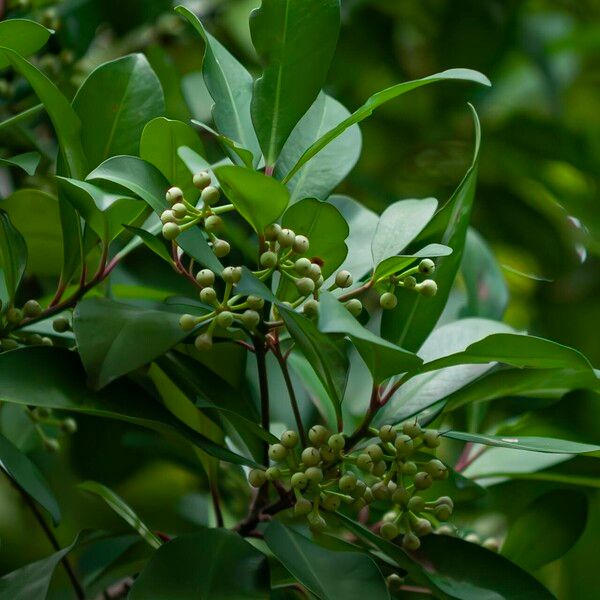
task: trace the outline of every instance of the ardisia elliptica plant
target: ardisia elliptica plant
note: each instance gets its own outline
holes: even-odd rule
[[[27,245],[6,211],[0,211],[2,266],[0,401],[23,408],[48,450],[60,452],[59,433],[72,434],[78,428],[71,414],[82,413],[121,420],[162,433],[170,458],[193,448],[194,467],[203,468],[212,500],[212,528],[197,526],[192,534],[155,533],[110,489],[91,481],[80,488],[103,498],[148,543],[141,560],[127,562],[118,552],[101,568],[126,584],[131,600],[171,600],[175,598],[389,598],[424,593],[441,598],[548,598],[553,596],[527,571],[535,568],[520,559],[510,530],[504,549],[486,527],[478,534],[469,518],[470,505],[500,481],[544,475],[546,481],[578,485],[584,479],[538,472],[572,456],[599,453],[599,446],[553,438],[523,435],[528,422],[490,411],[490,401],[522,396],[525,415],[537,405],[523,398],[559,398],[572,388],[598,389],[598,378],[588,361],[576,350],[516,331],[501,321],[504,299],[501,275],[483,240],[469,228],[480,152],[480,126],[472,106],[475,142],[471,165],[453,195],[441,205],[435,198],[398,200],[378,216],[348,196],[330,195],[358,160],[361,142],[359,124],[381,105],[422,86],[448,81],[490,85],[485,76],[467,69],[454,69],[379,91],[352,114],[322,90],[341,26],[339,0],[265,0],[250,18],[252,38],[263,69],[257,80],[184,7],[176,9],[198,32],[204,43],[203,77],[213,102],[212,125],[166,120],[161,84],[143,55],[131,55],[99,66],[84,82],[71,103],[23,54],[36,49],[0,32],[0,60],[29,82],[53,122],[59,149],[54,182],[61,214],[64,259],[58,287],[52,297],[23,301],[20,285],[27,263]],[[1,598],[36,581],[45,598],[53,570],[61,561],[79,598],[97,593],[94,577],[81,578],[67,555],[114,538],[83,534],[70,547],[0,579]],[[61,511],[41,473],[11,441],[0,435],[0,464],[44,523],[38,504],[58,523]],[[162,260],[182,279],[165,300],[139,276],[134,301],[121,302],[114,280],[144,244],[153,270]],[[550,547],[547,562],[558,557],[576,541],[580,530],[566,546]],[[533,453],[545,453],[546,462],[527,462]],[[546,544],[541,533],[528,544]],[[207,154],[198,132],[214,150]]]

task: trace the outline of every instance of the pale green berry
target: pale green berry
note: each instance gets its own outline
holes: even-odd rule
[[[422,512],[425,508],[425,500],[421,496],[415,495],[409,499],[407,504],[407,508],[414,513],[418,513]]]
[[[276,462],[281,462],[287,457],[288,451],[286,447],[279,443],[275,443],[269,447],[269,455],[270,459]]]
[[[356,463],[358,468],[364,471],[370,471],[373,464],[371,457],[368,454],[364,453],[359,455],[357,458],[357,462]]]
[[[438,507],[443,505],[447,505],[448,506],[452,509],[454,508],[454,503],[452,499],[448,496],[440,496],[435,502],[435,506]]]
[[[357,484],[357,479],[353,472],[348,472],[339,479],[338,486],[340,490],[345,493],[352,492],[356,488]]]
[[[213,285],[215,280],[215,275],[213,271],[209,269],[201,269],[196,275],[196,279],[197,283],[203,287],[209,287]]]
[[[42,312],[42,308],[39,303],[35,300],[29,300],[23,305],[23,310],[25,317],[32,318],[39,316]]]
[[[211,177],[208,171],[200,171],[193,176],[193,184],[197,189],[202,190],[211,184]]]
[[[410,290],[415,288],[417,284],[417,280],[412,276],[406,276],[402,281],[403,287]]]
[[[173,211],[174,210],[167,209],[161,213],[160,219],[163,224],[170,223],[172,223],[176,221],[176,217]]]
[[[437,518],[442,521],[447,521],[452,516],[453,510],[450,506],[446,504],[442,504],[435,508],[434,513]]]
[[[381,460],[374,463],[372,468],[371,470],[372,474],[378,477],[379,477],[383,476],[387,469],[387,466],[385,461]]]
[[[483,547],[493,552],[498,552],[500,548],[500,545],[498,541],[494,538],[487,538],[487,539],[483,541],[482,546]]]
[[[327,526],[325,519],[321,515],[317,513],[312,512],[307,515],[307,519],[309,523],[310,528],[315,531],[319,532],[324,530]]]
[[[38,334],[33,334],[27,338],[26,343],[30,345],[38,345],[42,344],[42,336]]]
[[[0,347],[1,347],[3,351],[7,351],[14,350],[19,348],[19,346],[18,342],[12,339],[8,338],[3,338],[5,339],[0,340]]]
[[[370,488],[373,496],[376,500],[387,500],[390,496],[390,491],[386,484],[382,482],[378,482]]]
[[[424,258],[426,259],[421,260],[418,267],[420,273],[427,275],[432,275],[435,270],[435,265],[434,261],[428,258]]]
[[[293,246],[296,236],[294,232],[290,229],[282,229],[278,232],[277,240],[279,244],[282,248],[288,248]]]
[[[224,225],[224,221],[220,216],[216,215],[210,215],[205,219],[204,224],[206,231],[211,232],[217,232],[222,230]]]
[[[262,486],[267,480],[265,471],[258,469],[254,469],[249,472],[248,477],[248,481],[250,485],[257,488]]]
[[[384,454],[382,448],[376,444],[372,444],[367,447],[366,452],[369,454],[373,461],[379,461],[383,459]]]
[[[402,425],[402,430],[404,434],[409,436],[414,439],[415,438],[422,434],[422,430],[419,424],[415,421],[416,422],[407,422]]]
[[[408,532],[403,536],[402,545],[405,550],[412,551],[416,551],[420,547],[421,543],[418,537],[412,532]]]
[[[464,538],[467,542],[475,544],[481,544],[481,538],[475,533],[470,533]]]
[[[23,320],[23,311],[17,308],[13,307],[6,312],[6,318],[9,324],[13,325],[18,324]]]
[[[313,280],[313,281],[317,282],[322,275],[321,268],[318,264],[314,263],[311,263],[310,267],[307,273],[305,274]]]
[[[387,512],[382,516],[382,522],[393,522],[398,517],[399,513],[395,510],[391,510]]]
[[[433,479],[438,480],[446,479],[448,476],[448,470],[446,466],[439,459],[433,459],[428,462],[426,466],[426,470],[430,473]]]
[[[43,443],[46,450],[47,450],[54,453],[59,451],[60,449],[60,445],[57,439],[53,438],[45,438]]]
[[[315,446],[319,446],[325,444],[328,439],[330,434],[329,430],[321,425],[315,425],[309,429],[308,435],[310,440]]]
[[[196,319],[193,315],[187,314],[183,314],[180,318],[179,323],[180,327],[185,331],[191,331],[196,325]]]
[[[310,298],[303,305],[303,313],[308,317],[313,317],[318,315],[319,309],[319,304],[317,300]]]
[[[234,319],[234,314],[229,311],[223,311],[218,314],[216,318],[217,325],[225,329],[232,326]]]
[[[303,254],[307,252],[309,248],[309,241],[307,237],[303,235],[296,235],[292,247],[293,251],[298,254]]]
[[[172,206],[171,211],[173,214],[177,219],[181,219],[185,217],[187,215],[188,211],[186,206],[182,203],[176,203]]]
[[[315,284],[313,280],[307,277],[303,277],[296,281],[296,286],[301,296],[305,296],[311,294],[315,288]]]
[[[399,529],[395,524],[390,522],[386,522],[381,526],[379,531],[382,538],[389,540],[394,540],[399,534]]]
[[[260,314],[253,310],[246,310],[241,316],[241,320],[243,324],[248,330],[253,331],[257,327],[260,322]]]
[[[398,487],[392,494],[392,501],[396,504],[398,504],[404,507],[408,504],[411,498],[411,493],[402,487]]]
[[[362,302],[358,299],[355,298],[348,300],[345,304],[346,309],[355,317],[358,317],[361,313],[363,309]]]
[[[308,484],[309,481],[307,476],[301,472],[297,472],[292,475],[291,479],[291,483],[292,487],[296,488],[301,489],[305,488]]]
[[[166,193],[165,197],[167,202],[171,205],[175,204],[179,202],[183,199],[183,191],[178,187],[174,186],[169,189]]]
[[[305,474],[309,481],[316,484],[320,483],[323,479],[323,472],[320,468],[312,466],[306,469]]]
[[[396,574],[392,572],[386,579],[386,584],[389,589],[394,592],[400,591],[404,582],[404,578],[403,578]]]
[[[340,452],[345,446],[345,439],[342,434],[336,433],[329,437],[328,442],[329,447],[335,452]]]
[[[250,295],[246,298],[246,302],[248,306],[248,308],[255,311],[260,310],[264,307],[264,301],[263,299],[256,296]]]
[[[396,295],[390,292],[386,292],[381,295],[379,303],[382,309],[386,310],[390,310],[395,308],[397,304],[397,300]]]
[[[304,498],[299,498],[296,502],[294,506],[294,512],[296,516],[306,516],[311,512],[312,508],[312,503],[308,499]]]
[[[64,317],[58,317],[53,320],[52,326],[55,332],[62,333],[66,332],[70,330],[70,323],[68,319]]]
[[[385,425],[380,428],[379,432],[379,436],[382,442],[387,443],[393,443],[396,438],[396,432],[393,426],[389,425]]]
[[[367,487],[364,492],[363,497],[366,503],[369,504],[374,501],[374,497],[371,488]]]
[[[454,528],[448,525],[443,525],[439,527],[438,527],[435,532],[436,534],[441,535],[454,536],[455,532]]]
[[[422,295],[426,297],[432,297],[436,295],[438,288],[437,284],[434,280],[428,279],[422,282],[416,286],[417,291]]]
[[[274,223],[275,224],[268,225],[265,229],[264,234],[265,240],[270,241],[276,241],[281,230],[281,228],[278,224]]]
[[[61,430],[68,434],[74,434],[77,430],[77,422],[72,418],[65,418],[61,423]]]
[[[195,338],[194,344],[195,348],[199,351],[207,351],[211,349],[213,344],[212,336],[208,333],[204,333]]]
[[[175,223],[168,222],[164,224],[162,228],[162,235],[166,240],[171,241],[175,239],[181,232],[180,227]]]
[[[404,457],[408,456],[413,453],[414,445],[413,441],[410,436],[403,434],[397,436],[394,445],[398,456]]]
[[[48,337],[45,336],[41,338],[41,342],[40,342],[42,346],[52,346],[54,345],[52,339]]]
[[[429,448],[436,448],[441,444],[440,437],[440,433],[436,430],[426,430],[423,435],[423,441],[425,446]]]
[[[293,448],[297,445],[299,441],[299,437],[296,431],[291,430],[287,430],[280,436],[280,441],[282,445],[289,449]]]
[[[242,273],[241,270],[235,267],[226,267],[222,273],[222,277],[225,282],[231,284],[236,284],[240,281]]]
[[[318,279],[315,282],[315,286],[317,289],[321,288],[324,283],[324,279],[322,275],[320,275]]]
[[[335,459],[337,455],[336,454],[332,449],[327,446],[322,446],[319,450],[321,457],[322,460],[326,462],[330,462],[334,460]]]
[[[260,263],[262,267],[269,268],[273,268],[277,265],[278,257],[276,253],[271,251],[267,251],[260,255]]]
[[[432,531],[432,526],[430,521],[424,518],[417,518],[412,525],[414,531],[418,536],[422,536],[429,535]]]
[[[414,476],[417,472],[418,471],[416,463],[415,463],[411,461],[406,461],[408,462],[403,462],[399,467],[402,474],[410,476]]]
[[[424,471],[417,473],[414,478],[414,483],[415,489],[420,490],[424,490],[429,488],[433,484],[433,480],[432,476],[428,473]]]
[[[201,301],[207,304],[211,305],[215,303],[217,299],[217,294],[214,288],[210,287],[204,287],[200,292],[200,297]]]
[[[334,512],[340,507],[341,501],[339,497],[331,494],[327,494],[321,503],[323,508],[328,511]]]
[[[213,205],[219,201],[220,197],[220,193],[219,189],[214,186],[210,185],[202,190],[201,195],[201,199],[203,203],[207,206]]]
[[[294,268],[296,272],[300,275],[307,275],[310,269],[312,264],[310,260],[306,257],[302,257],[297,260],[294,264]]]
[[[229,254],[231,249],[230,245],[227,241],[219,239],[215,239],[212,246],[215,256],[219,258],[223,258]]]
[[[266,476],[267,480],[272,481],[276,481],[280,479],[281,477],[281,471],[278,467],[274,466],[272,466],[266,469]]]
[[[353,278],[351,273],[346,270],[340,270],[336,275],[335,280],[335,284],[340,288],[347,288],[351,286],[353,282]]]
[[[303,450],[301,455],[301,459],[303,463],[306,467],[317,466],[321,461],[321,457],[320,453],[318,449],[314,447],[308,447]]]

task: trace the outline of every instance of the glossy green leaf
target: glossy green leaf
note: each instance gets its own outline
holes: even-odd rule
[[[266,557],[259,552],[237,534],[225,529],[213,529],[201,528],[198,532],[178,537],[163,545],[152,558],[148,565],[136,580],[128,596],[130,600],[211,600],[266,600],[270,597],[269,590],[269,572]]]
[[[392,256],[381,261],[376,267],[373,277],[376,280],[380,280],[402,271],[413,265],[419,258],[434,258],[442,256],[447,256],[452,253],[452,249],[441,244],[430,244],[411,255],[406,255]]]
[[[110,385],[98,392],[91,390],[86,384],[86,374],[76,353],[63,349],[40,347],[30,347],[0,355],[0,401],[30,406],[39,406],[125,421],[160,432],[170,434],[177,433],[203,450],[222,460],[236,464],[256,467],[257,463],[220,446],[184,425],[157,402],[145,395],[142,389],[124,380]]]
[[[456,431],[448,431],[443,434],[444,436],[461,441],[497,447],[509,448],[536,452],[566,454],[587,454],[596,456],[600,456],[600,446],[575,442],[567,440],[541,437],[521,436],[501,436],[474,434]]]
[[[49,485],[34,463],[11,442],[7,438],[0,434],[0,466],[26,493],[43,507],[52,518],[55,524],[59,523],[61,519],[60,509],[56,499]]]
[[[27,247],[24,238],[20,233],[13,225],[8,215],[4,210],[0,209],[0,256],[3,269],[5,285],[8,297],[12,301],[18,288],[24,273],[27,261]]]
[[[265,542],[276,557],[297,580],[320,600],[335,600],[342,598],[349,600],[359,600],[365,598],[372,600],[389,600],[390,596],[381,572],[373,560],[365,553],[347,551],[341,552],[330,550],[316,544],[307,538],[277,521],[271,521],[265,532]]]
[[[358,125],[353,125],[305,165],[287,184],[291,194],[291,201],[295,202],[303,198],[316,198],[325,200],[333,189],[347,176],[357,162],[361,152],[362,138]],[[297,124],[283,148],[276,164],[275,176],[281,180],[293,167],[307,149],[327,131],[348,117],[350,113],[340,102],[321,92],[311,107]]]
[[[126,226],[127,230],[136,235],[141,239],[143,243],[157,255],[171,265],[172,265],[172,257],[164,242],[163,238],[155,235],[146,230],[131,226]]]
[[[266,226],[276,221],[283,213],[289,202],[289,193],[285,186],[273,178],[253,170],[238,166],[222,166],[213,170],[225,195],[235,206],[238,211],[252,226],[258,234],[262,234]]]
[[[192,120],[193,124],[214,137],[220,144],[224,152],[228,154],[234,163],[248,168],[253,170],[254,164],[254,158],[252,152],[246,149],[234,140],[216,131],[207,125],[196,120]]]
[[[45,45],[53,31],[32,20],[15,18],[11,19],[0,21],[0,47],[5,48],[9,48],[22,56],[28,56],[36,52]],[[6,68],[11,63],[3,56],[0,60],[0,69]]]
[[[421,346],[435,326],[446,305],[451,290],[462,261],[465,242],[475,195],[480,149],[481,132],[479,120],[474,108],[470,106],[475,126],[475,145],[472,163],[465,176],[449,201],[436,215],[417,242],[424,243],[439,242],[452,248],[452,254],[439,260],[436,265],[436,270],[432,278],[436,281],[438,288],[437,294],[432,298],[427,298],[398,286],[396,293],[398,304],[394,310],[386,311],[382,319],[382,335],[387,339],[414,352]],[[438,229],[442,229],[441,240],[438,235]],[[435,234],[427,234],[432,229]]]
[[[515,563],[530,571],[534,571],[547,564],[562,557],[577,541],[585,529],[588,511],[588,502],[585,494],[571,490],[553,490],[539,497],[527,507],[510,526],[508,535],[502,547],[502,554]]]
[[[192,175],[184,162],[178,155],[178,148],[187,147],[200,155],[204,154],[204,147],[198,135],[191,126],[180,121],[172,120],[161,117],[157,117],[148,123],[143,130],[140,143],[140,157],[159,169],[168,181],[170,185],[180,187],[183,191],[186,198],[190,203],[195,204],[200,192],[193,186]]]
[[[379,383],[392,376],[418,368],[422,363],[422,359],[416,355],[392,344],[381,338],[362,326],[334,296],[323,290],[319,295],[320,306],[318,324],[319,330],[325,333],[335,333],[347,335],[357,349],[372,374],[375,383]]]
[[[253,154],[255,167],[260,157],[260,148],[252,123],[250,108],[252,96],[253,79],[246,69],[211,35],[207,32],[202,24],[192,12],[183,6],[179,6],[175,10],[186,18],[201,36],[206,44],[203,65],[203,74],[206,85],[211,96],[215,103],[212,109],[212,116],[219,133],[229,138]]]
[[[73,106],[83,125],[82,134],[83,146],[90,168],[94,168],[108,158],[118,155],[137,155],[143,129],[148,121],[163,114],[165,109],[163,93],[158,79],[145,57],[141,54],[132,54],[100,65],[89,75],[77,93],[73,101]]]
[[[251,106],[252,118],[267,166],[273,166],[291,132],[316,99],[324,84],[335,49],[340,25],[340,0],[305,0],[300,3],[293,0],[263,0],[261,6],[252,13],[250,23],[253,44],[264,65],[263,75],[255,82]]]
[[[106,502],[110,508],[122,518],[127,523],[152,547],[156,549],[162,545],[161,541],[138,516],[132,508],[118,495],[109,488],[97,482],[91,481],[88,481],[78,484],[78,488],[97,496]]]
[[[376,265],[388,258],[397,254],[406,248],[419,234],[429,222],[437,209],[438,201],[434,198],[401,200],[392,204],[382,213],[371,243],[371,249],[373,260]]]
[[[113,380],[150,362],[167,351],[186,337],[187,333],[180,328],[178,314],[164,311],[143,309],[102,298],[88,298],[79,303],[74,311],[73,328],[77,341],[79,353],[93,386],[98,389],[103,387]]]
[[[146,208],[144,203],[137,199],[119,194],[109,193],[87,182],[72,179],[57,177],[58,186],[63,196],[78,212],[84,220],[102,240],[109,242],[119,235],[126,225],[136,220]]]
[[[449,80],[459,80],[473,82],[487,86],[491,85],[488,79],[479,72],[468,69],[452,69],[420,79],[394,85],[371,96],[364,105],[339,124],[331,129],[308,148],[284,179],[286,183],[293,178],[300,168],[336,138],[353,125],[358,123],[370,116],[375,109],[386,102],[412,90],[428,84]]]
[[[40,162],[41,156],[38,152],[29,152],[22,154],[6,158],[0,158],[0,167],[16,167],[21,169],[30,176],[34,175]]]

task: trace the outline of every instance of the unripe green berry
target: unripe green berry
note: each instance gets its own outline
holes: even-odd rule
[[[338,485],[339,489],[344,493],[348,493],[353,491],[357,485],[357,479],[353,472],[348,472],[339,479]]]
[[[337,456],[335,452],[328,446],[324,445],[319,450],[321,457],[321,459],[325,462],[330,462],[336,459]]]
[[[417,472],[418,471],[416,463],[415,463],[411,461],[406,461],[408,462],[403,462],[400,466],[400,470],[402,474],[410,476],[414,476]]]
[[[196,319],[193,315],[185,314],[180,317],[179,324],[181,328],[185,331],[191,331],[196,325]]]
[[[200,171],[193,176],[193,184],[197,189],[202,190],[211,184],[211,178],[210,174],[206,171]]]
[[[324,509],[328,511],[332,512],[336,511],[339,507],[341,503],[340,497],[331,494],[327,494],[323,500],[321,504]]]
[[[390,522],[386,522],[381,526],[379,531],[382,538],[389,540],[394,540],[399,534],[399,529],[395,524]]]
[[[312,503],[308,499],[304,498],[299,498],[296,502],[294,506],[294,512],[296,516],[306,516],[311,512],[312,508]]]
[[[57,439],[53,438],[45,438],[44,441],[44,445],[45,449],[49,451],[54,453],[59,451],[60,449],[60,444]]]
[[[215,303],[217,299],[217,294],[214,288],[210,287],[204,287],[200,292],[200,300],[205,303],[211,305]]]
[[[363,497],[366,503],[369,504],[374,500],[373,492],[372,492],[371,488],[367,487],[364,492]]]
[[[418,422],[414,421],[415,422],[407,422],[402,425],[402,430],[404,434],[409,436],[414,439],[415,438],[422,434],[422,430]]]
[[[448,506],[452,509],[454,508],[454,503],[452,499],[448,496],[440,496],[435,502],[435,506],[438,507],[443,505],[447,505]]]
[[[281,435],[280,439],[280,443],[284,446],[289,449],[294,448],[298,443],[299,437],[296,431],[291,430],[287,430]]]
[[[420,273],[427,275],[432,275],[435,270],[435,263],[430,258],[426,258],[421,260],[418,267]]]
[[[318,532],[326,529],[327,525],[326,521],[322,516],[317,513],[310,512],[307,516],[308,523],[311,529]]]
[[[315,284],[313,280],[307,277],[304,277],[296,280],[296,286],[301,296],[306,296],[312,293],[315,288]]]
[[[470,543],[477,544],[481,544],[481,540],[479,536],[475,533],[470,533],[463,539],[466,541]]]
[[[403,434],[397,436],[394,445],[398,456],[404,457],[408,456],[413,453],[414,445],[413,441],[410,436]]]
[[[269,455],[270,459],[276,462],[281,462],[287,457],[288,451],[286,447],[279,443],[275,443],[269,447]]]
[[[13,307],[6,312],[6,319],[9,324],[14,325],[19,324],[23,319],[23,311],[17,308]]]
[[[223,311],[217,315],[216,319],[217,325],[223,328],[228,328],[233,324],[234,318],[234,314],[229,311]]]
[[[63,420],[61,424],[61,428],[65,433],[70,434],[74,434],[77,430],[77,422],[72,418],[67,418]]]
[[[307,237],[303,235],[296,235],[292,247],[293,251],[298,254],[303,254],[307,252],[309,248],[309,241]]]
[[[301,489],[305,488],[308,484],[309,480],[305,473],[297,472],[292,475],[291,479],[291,483],[292,487],[296,488]]]
[[[179,203],[176,203],[172,206],[171,211],[173,214],[177,219],[181,219],[185,217],[186,216],[188,211],[186,206],[182,203],[177,202]]]
[[[303,463],[306,467],[317,466],[321,461],[321,457],[320,453],[318,449],[314,447],[308,447],[303,450],[301,455],[301,459]]]
[[[164,224],[162,228],[162,235],[166,240],[171,241],[175,239],[179,235],[181,231],[179,226],[175,223],[170,222]]]
[[[373,462],[371,458],[368,454],[364,453],[365,454],[359,454],[358,458],[356,463],[358,468],[365,472],[370,470],[373,464]]]
[[[208,287],[213,285],[215,280],[215,275],[213,271],[209,269],[201,269],[196,275],[196,282],[203,287]]]
[[[273,268],[277,265],[278,259],[277,254],[271,251],[268,251],[263,253],[260,257],[260,264],[265,268]]]
[[[241,316],[241,320],[243,324],[248,330],[253,331],[257,327],[260,322],[260,314],[253,310],[246,310]]]
[[[418,513],[422,512],[425,508],[425,501],[422,497],[417,495],[413,495],[408,501],[407,508],[414,513]]]
[[[303,305],[303,313],[308,317],[313,317],[318,315],[319,309],[319,304],[317,300],[310,298]]]
[[[176,221],[176,217],[173,211],[174,210],[166,209],[168,210],[164,210],[161,214],[160,219],[163,224],[169,223],[173,223]]]
[[[265,229],[264,234],[265,240],[270,241],[276,241],[281,230],[281,228],[278,224],[274,223],[275,224],[268,225]]]
[[[66,332],[70,330],[70,323],[68,319],[64,317],[58,317],[53,320],[52,326],[55,332],[62,333]]]
[[[455,534],[455,529],[448,525],[443,525],[439,527],[438,527],[435,532],[436,534],[441,535],[454,536]]]
[[[382,460],[384,455],[383,451],[379,445],[375,444],[372,444],[367,447],[366,451],[372,459],[374,461],[378,461]]]
[[[335,452],[340,452],[345,446],[345,439],[342,434],[336,433],[329,437],[328,442],[329,447]]]
[[[348,300],[345,304],[346,309],[355,317],[358,317],[361,313],[363,309],[363,306],[360,300],[356,298]]]
[[[500,545],[498,541],[494,538],[487,538],[487,539],[483,541],[482,546],[483,547],[493,552],[498,552],[500,548]]]
[[[39,316],[42,312],[42,309],[39,303],[35,300],[29,300],[23,305],[23,310],[25,317],[31,318]]]
[[[387,469],[387,466],[385,460],[381,460],[374,463],[371,470],[372,474],[376,476],[376,477],[380,477],[383,476]]]
[[[208,333],[204,333],[195,338],[194,344],[195,348],[200,351],[207,351],[211,349],[213,344],[212,336]]]
[[[183,199],[183,191],[178,187],[174,186],[169,189],[166,193],[165,197],[167,202],[171,205],[175,204],[179,202]]]
[[[219,258],[223,258],[229,254],[231,249],[230,245],[227,241],[219,239],[215,239],[212,246],[215,256]]]
[[[373,496],[376,500],[387,500],[390,496],[390,491],[387,485],[383,482],[379,482],[373,485],[371,489]]]
[[[282,229],[278,232],[277,240],[279,244],[282,248],[288,248],[293,246],[296,236],[294,232],[290,229]]]
[[[423,441],[425,446],[429,448],[436,448],[441,444],[440,437],[440,433],[436,430],[426,430],[423,435]]]
[[[435,516],[441,521],[445,521],[449,519],[452,515],[453,510],[448,504],[443,504],[436,507],[434,511]]]
[[[413,530],[418,536],[422,536],[429,535],[432,531],[432,526],[430,521],[424,518],[418,518],[412,524]]]
[[[395,440],[397,434],[393,426],[389,425],[385,425],[380,428],[379,432],[379,436],[382,442],[387,443],[393,443]]]
[[[422,471],[416,474],[414,478],[414,483],[415,489],[420,490],[424,490],[429,488],[433,483],[433,479],[429,473]]]
[[[321,275],[315,282],[315,287],[318,289],[320,289],[324,283],[324,277]]]
[[[389,589],[394,592],[400,591],[404,582],[404,578],[403,578],[396,574],[392,572],[386,579],[386,584]]]
[[[427,472],[431,475],[434,480],[440,480],[448,478],[448,470],[446,466],[440,460],[436,459],[432,459],[427,463],[426,468]]]
[[[392,493],[392,500],[394,503],[404,507],[408,504],[411,498],[411,493],[403,487],[399,487]]]
[[[211,206],[218,202],[220,198],[220,193],[219,189],[214,186],[210,185],[202,190],[201,195],[201,199],[203,203],[207,206]]]
[[[224,225],[224,221],[220,216],[216,215],[210,215],[205,219],[204,224],[205,229],[209,232],[218,232],[222,230]]]
[[[415,288],[417,284],[417,280],[412,276],[406,276],[402,281],[403,287],[410,290],[415,289]]]
[[[47,337],[48,336],[43,336],[41,339],[41,345],[46,346],[53,346],[54,344],[51,338]]]
[[[309,429],[308,435],[310,440],[315,446],[319,446],[325,444],[329,437],[330,433],[328,429],[320,425],[315,425]]]
[[[420,548],[421,543],[418,537],[412,532],[407,532],[403,537],[402,543],[402,547],[406,550],[411,551],[415,551]]]
[[[335,284],[340,288],[347,288],[351,286],[353,282],[353,278],[351,273],[346,270],[340,270],[336,275],[335,280]]]
[[[422,295],[426,297],[432,297],[436,295],[438,288],[437,284],[434,280],[428,279],[422,282],[416,286],[417,291]]]
[[[19,348],[19,346],[18,342],[12,339],[8,338],[3,338],[5,339],[0,340],[0,346],[4,352],[5,351],[15,350]]]
[[[261,298],[256,296],[250,295],[246,298],[246,302],[248,306],[248,308],[255,311],[260,310],[264,307],[264,300]]]
[[[281,477],[281,471],[278,467],[274,466],[272,466],[266,469],[266,476],[267,480],[272,481],[276,481],[280,479]]]
[[[234,267],[226,267],[222,273],[222,278],[226,283],[235,284],[239,282],[241,278],[241,271],[240,271]]]
[[[300,275],[307,275],[310,269],[312,264],[310,260],[306,257],[302,257],[297,260],[294,264],[294,268],[296,272]]]
[[[305,274],[313,280],[313,281],[317,282],[322,275],[321,268],[318,264],[314,263],[311,263],[310,267],[307,273]]]
[[[381,295],[379,303],[382,309],[389,310],[394,309],[397,304],[397,300],[396,295],[390,292],[386,292]]]
[[[323,479],[323,471],[318,467],[313,466],[306,469],[305,474],[309,481],[316,484],[320,483]]]
[[[258,469],[254,469],[249,472],[248,477],[248,481],[252,487],[258,488],[262,486],[267,480],[265,471]]]

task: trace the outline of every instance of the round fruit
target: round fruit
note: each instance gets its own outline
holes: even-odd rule
[[[380,428],[379,432],[379,436],[382,442],[386,442],[393,443],[396,438],[396,432],[392,425],[385,425]]]
[[[388,522],[383,524],[380,528],[380,534],[384,539],[391,540],[395,539],[399,534],[399,529],[394,523]]]
[[[280,436],[280,441],[282,445],[289,449],[294,448],[298,444],[299,438],[298,434],[292,430],[287,430]]]
[[[310,440],[314,445],[319,446],[325,444],[329,437],[330,433],[328,429],[320,425],[315,425],[310,428],[308,435]]]
[[[397,304],[397,300],[396,295],[390,292],[386,292],[381,295],[379,303],[382,309],[389,310],[394,309]]]
[[[226,240],[214,239],[212,248],[217,258],[222,258],[226,256],[230,253],[230,245]]]
[[[424,258],[419,264],[418,268],[420,273],[430,275],[435,271],[435,264],[432,259]]]
[[[201,269],[196,275],[196,281],[203,287],[213,286],[215,280],[215,276],[214,272],[208,269]]]
[[[309,241],[307,237],[302,235],[296,235],[292,247],[293,251],[298,254],[303,254],[307,252],[309,248]]]
[[[260,257],[260,263],[262,267],[269,268],[273,268],[277,265],[278,257],[276,253],[269,251],[263,253]]]
[[[350,313],[355,317],[357,317],[362,313],[363,307],[361,301],[355,298],[348,300],[345,304],[345,306]]]
[[[213,344],[211,334],[205,333],[200,335],[195,339],[194,344],[196,349],[200,351],[206,351],[211,349]]]
[[[211,184],[211,177],[207,171],[200,171],[194,175],[193,180],[193,185],[198,189],[202,190]]]
[[[301,459],[303,463],[306,467],[317,466],[321,461],[321,456],[318,449],[314,447],[308,447],[303,450],[301,455]]]
[[[254,469],[249,472],[248,476],[248,480],[251,486],[256,487],[256,488],[260,487],[265,483],[267,479],[266,474],[263,470],[258,469]]]
[[[286,447],[279,443],[275,443],[269,447],[269,456],[273,461],[277,462],[281,462],[286,458],[288,451]]]
[[[335,282],[338,287],[343,288],[347,288],[351,286],[353,282],[353,278],[351,273],[346,270],[340,270],[336,275]]]
[[[292,487],[296,488],[301,489],[307,486],[309,481],[307,476],[303,472],[298,472],[291,476],[291,483]]]
[[[193,315],[185,314],[180,317],[179,323],[181,328],[185,331],[191,331],[196,325],[196,319]]]
[[[201,200],[205,205],[210,206],[218,202],[220,197],[220,193],[219,189],[211,185],[210,185],[202,190],[201,195]]]
[[[424,490],[429,488],[433,484],[433,480],[430,474],[426,472],[422,471],[417,473],[414,478],[414,483],[415,489],[420,490]]]
[[[179,235],[181,231],[179,226],[175,223],[170,222],[164,224],[162,228],[162,232],[163,236],[166,240],[171,241],[175,239]]]

